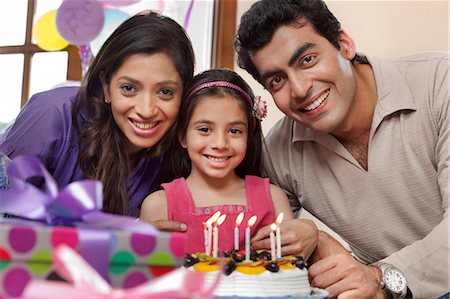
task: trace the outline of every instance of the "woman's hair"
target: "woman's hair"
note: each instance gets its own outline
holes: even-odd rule
[[[102,75],[108,86],[113,75],[127,58],[136,54],[148,54],[165,53],[171,58],[183,82],[183,89],[193,76],[195,60],[191,42],[181,26],[171,19],[152,12],[135,15],[124,22],[110,35],[92,62],[83,80],[72,114],[80,142],[80,153],[79,162],[86,178],[101,180],[104,187],[104,194],[103,211],[117,214],[127,215],[129,197],[126,190],[125,180],[132,167],[131,162],[125,151],[124,141],[125,136],[115,122],[110,105],[106,104],[100,77]],[[147,151],[143,151],[142,155],[157,156],[167,146],[169,131],[160,142]]]
[[[259,73],[253,63],[252,58],[255,52],[267,45],[271,40],[276,30],[282,26],[287,25],[299,24],[299,20],[303,19],[311,24],[316,31],[330,42],[335,48],[340,49],[339,40],[341,25],[334,15],[330,12],[325,3],[321,0],[262,0],[253,4],[251,8],[242,16],[235,41],[235,48],[238,55],[238,65],[249,73],[259,82],[264,85],[262,81]]]
[[[247,116],[248,126],[249,130],[247,140],[247,148],[245,156],[243,160],[235,170],[236,174],[243,179],[247,175],[262,176],[262,133],[261,122],[253,116],[253,105],[255,97],[250,87],[236,72],[226,69],[212,69],[196,75],[185,92],[176,124],[178,135],[171,143],[170,150],[166,151],[161,174],[161,183],[165,183],[180,177],[187,177],[191,171],[191,161],[186,149],[182,147],[180,143],[186,136],[188,125],[195,108],[200,101],[205,100],[209,97],[222,97],[226,95],[231,95],[239,101]],[[231,85],[237,86],[241,91],[228,87],[224,86],[223,82],[231,83]],[[207,87],[197,87],[209,82],[213,84],[206,84]],[[250,97],[251,103],[242,90]]]

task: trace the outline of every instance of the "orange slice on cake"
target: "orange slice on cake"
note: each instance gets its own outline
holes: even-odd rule
[[[205,272],[203,273],[215,271],[219,270],[219,264],[217,263],[203,262],[199,262],[193,265],[195,271],[200,272]]]
[[[267,271],[265,267],[261,265],[259,266],[251,266],[239,265],[238,267],[237,265],[236,271],[246,274],[251,275],[255,275],[260,274],[266,271]]]

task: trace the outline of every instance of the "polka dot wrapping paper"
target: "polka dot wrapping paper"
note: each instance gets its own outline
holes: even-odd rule
[[[33,279],[39,279],[60,280],[52,265],[52,250],[62,243],[66,244],[79,252],[83,241],[80,235],[80,229],[74,227],[50,226],[36,222],[11,219],[6,222],[0,222],[0,297],[11,298],[20,297],[27,283]],[[106,260],[109,273],[107,278],[114,288],[130,288],[171,271],[182,265],[184,253],[184,235],[179,233],[169,233],[161,232],[157,235],[127,232],[116,230],[104,230],[103,232],[107,237],[105,241],[109,248]],[[94,246],[91,250],[97,250]]]

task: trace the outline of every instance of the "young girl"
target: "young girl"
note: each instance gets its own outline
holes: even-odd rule
[[[262,227],[273,223],[279,213],[284,212],[284,219],[292,219],[293,215],[286,196],[280,188],[270,184],[268,179],[260,177],[262,173],[262,134],[260,122],[265,112],[264,104],[259,98],[255,98],[250,88],[240,76],[231,70],[220,69],[203,72],[194,78],[182,104],[177,122],[178,140],[166,157],[164,182],[172,182],[162,184],[163,189],[149,195],[142,204],[140,219],[151,222],[159,220],[175,220],[187,224],[187,252],[204,252],[204,224],[217,210],[226,215],[226,219],[219,227],[219,252],[234,250],[233,234],[238,214],[244,211],[244,218],[239,228],[239,238],[240,248],[244,248],[245,229],[250,216],[257,215],[256,223],[251,227],[252,233]]]

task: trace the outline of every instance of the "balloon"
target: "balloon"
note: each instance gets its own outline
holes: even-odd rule
[[[104,9],[105,20],[104,25],[100,33],[95,39],[90,42],[91,50],[93,55],[97,55],[101,47],[106,40],[113,31],[124,21],[129,18],[128,14],[120,10],[114,9]]]
[[[126,6],[134,4],[141,1],[142,0],[99,0],[102,2],[107,5],[115,7],[124,6]]]
[[[104,14],[103,7],[99,1],[95,0],[64,0],[58,9],[56,15],[56,25],[58,30],[62,37],[71,43],[77,45],[87,44],[99,34],[104,24]]]
[[[42,49],[46,51],[57,51],[62,49],[69,45],[67,41],[63,39],[57,30],[55,22],[56,10],[52,10],[39,18],[34,25],[33,30],[33,36],[36,41],[38,46]]]

